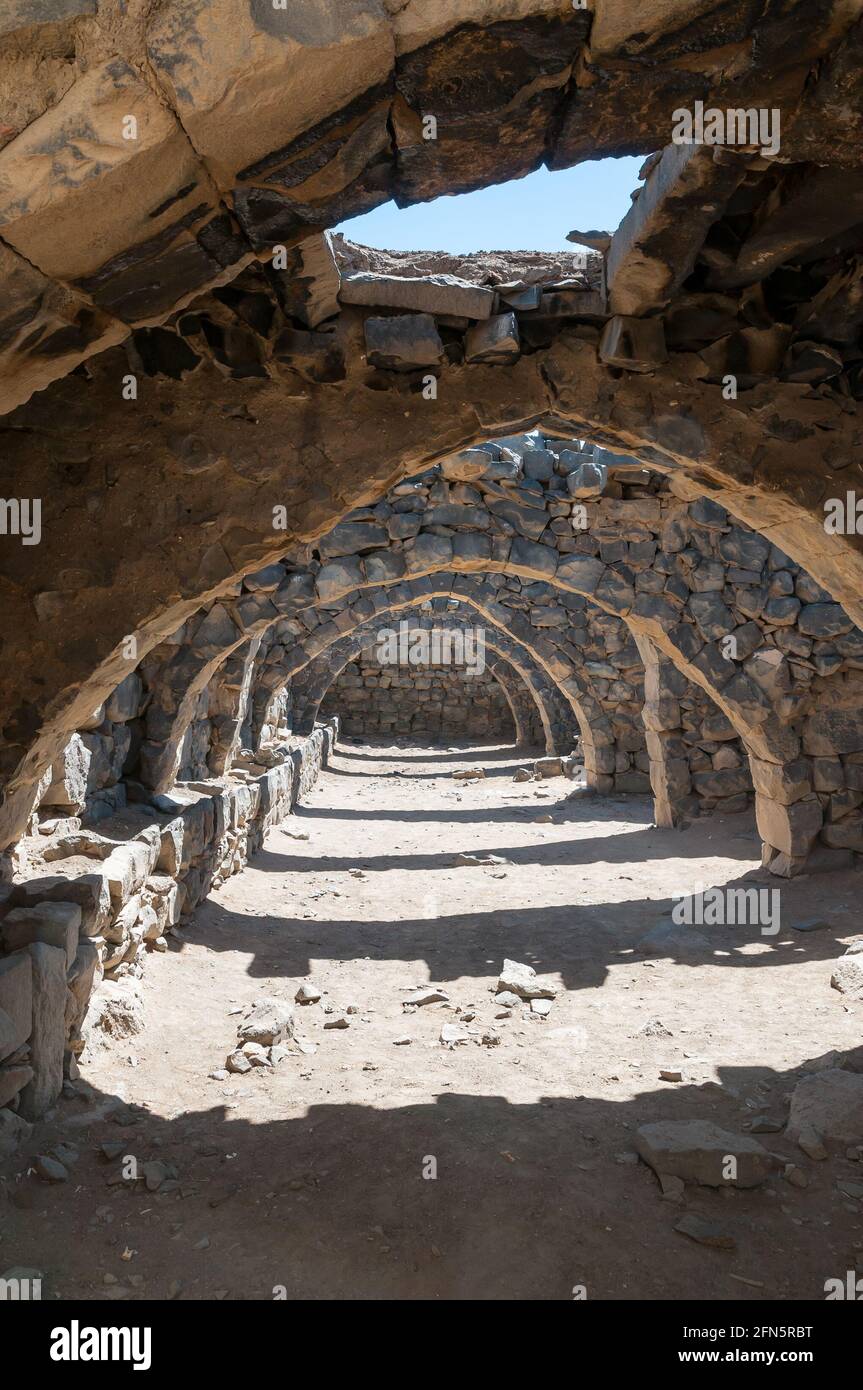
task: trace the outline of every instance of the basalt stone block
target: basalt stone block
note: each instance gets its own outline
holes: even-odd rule
[[[72,812],[82,811],[86,800],[92,757],[92,752],[82,737],[76,733],[72,737],[60,756],[52,766],[52,781],[42,798],[42,806],[62,806]]]
[[[789,805],[810,794],[813,790],[811,765],[808,759],[797,759],[785,764],[767,762],[750,755],[750,764],[752,775],[752,781],[756,791],[775,801]]]
[[[470,533],[463,533],[452,536],[452,552],[453,560],[479,568],[490,559],[492,551],[491,537],[482,534]]]
[[[106,877],[101,871],[80,874],[76,877],[54,876],[30,880],[14,886],[11,901],[15,907],[33,907],[45,902],[68,902],[77,904],[81,911],[81,933],[89,936],[98,935],[112,915],[111,901]]]
[[[854,811],[835,822],[825,824],[821,831],[821,840],[832,849],[839,849],[852,850],[858,853],[863,852],[863,814]]]
[[[416,538],[410,550],[405,552],[409,572],[441,569],[452,563],[453,555],[452,541],[448,538],[422,531]]]
[[[509,559],[509,567],[515,570],[522,570],[548,578],[554,577],[557,567],[557,553],[551,547],[535,543],[517,536],[513,539]]]
[[[775,1159],[755,1139],[726,1131],[709,1120],[667,1120],[642,1126],[636,1131],[635,1146],[642,1159],[657,1173],[712,1187],[732,1186],[750,1188],[762,1183],[769,1177],[775,1166]],[[736,1159],[734,1177],[728,1176],[727,1159],[730,1155]]]
[[[397,33],[396,87],[400,98],[393,111],[399,159],[399,185],[406,203],[480,187],[499,178],[499,149],[507,150],[507,177],[516,178],[535,169],[545,156],[562,98],[591,23],[588,11],[557,6],[555,13],[528,13],[537,6],[493,6],[472,4],[447,11],[438,6],[402,6],[392,20]],[[439,123],[437,140],[424,139],[420,115],[434,111]]]
[[[318,540],[317,545],[322,561],[344,556],[361,554],[365,551],[379,548],[388,545],[388,532],[383,526],[368,522],[347,522],[340,523]]]
[[[782,853],[797,858],[806,855],[814,843],[822,826],[823,816],[819,801],[815,796],[802,798],[789,806],[763,795],[759,795],[756,800],[756,818],[759,834],[766,843]]]
[[[531,540],[538,540],[545,530],[549,519],[547,511],[531,506],[525,506],[514,500],[495,499],[488,502],[488,510],[496,516],[507,522],[516,530]]]
[[[342,303],[372,307],[398,309],[425,316],[454,315],[477,320],[489,320],[494,304],[494,290],[475,285],[451,275],[436,275],[405,277],[362,271],[343,276],[339,296]],[[515,319],[515,315],[500,315],[503,320]]]
[[[32,975],[32,966],[30,958],[26,951],[21,951],[0,960],[0,1061],[18,1051],[30,1036],[33,1010]]]
[[[366,555],[365,562],[366,577],[369,583],[386,583],[402,578],[406,571],[404,555],[390,550],[372,551]]]
[[[140,707],[143,685],[140,677],[134,670],[118,685],[105,704],[105,717],[113,723],[124,723],[137,717]]]
[[[788,596],[777,596],[769,599],[764,607],[763,614],[765,621],[771,624],[785,626],[793,625],[797,620],[801,610],[800,602],[796,597]]]
[[[568,494],[577,499],[583,499],[601,496],[607,483],[607,468],[591,460],[579,464],[565,475]]]
[[[680,617],[680,613],[676,607],[660,594],[642,593],[638,594],[633,610],[635,616],[657,623],[666,631],[670,631],[676,627]]]
[[[729,608],[715,592],[694,593],[689,600],[688,606],[705,640],[714,640],[732,632],[735,626],[735,620]]]
[[[335,13],[323,6],[277,7],[269,0],[252,0],[238,7],[233,0],[208,0],[208,4],[173,6],[152,16],[147,31],[147,56],[152,72],[167,92],[170,105],[177,110],[193,146],[217,169],[221,186],[229,186],[233,178],[293,190],[299,199],[310,201],[316,180],[330,190],[359,175],[365,160],[353,147],[358,141],[364,149],[363,125],[380,101],[392,67],[392,34],[386,13],[377,5],[360,0]],[[246,118],[251,110],[257,114],[251,124]],[[363,100],[367,90],[378,96]]]
[[[834,603],[810,603],[801,608],[797,620],[797,625],[802,634],[821,639],[833,638],[850,633],[853,627],[853,622],[839,605]]]
[[[604,576],[597,586],[594,594],[596,601],[602,605],[606,605],[616,613],[625,614],[631,612],[636,600],[635,589],[629,584],[613,569],[606,569]]]
[[[391,318],[370,318],[365,321],[364,329],[367,357],[371,366],[398,371],[411,371],[424,367],[439,366],[443,359],[444,347],[433,318],[429,314],[401,314]]]
[[[512,363],[518,358],[520,351],[520,341],[518,323],[515,313],[510,312],[495,315],[469,329],[465,338],[465,361],[469,363],[504,364]]]
[[[859,753],[863,752],[863,718],[858,711],[852,710],[824,708],[816,711],[807,718],[803,727],[802,739],[804,752],[817,757],[829,757]]]
[[[605,565],[599,560],[590,556],[573,555],[567,559],[561,560],[558,565],[556,577],[560,584],[581,594],[592,596],[605,572]]]
[[[323,565],[316,578],[317,595],[320,602],[325,603],[330,599],[338,598],[344,593],[362,586],[365,582],[365,574],[362,563],[359,559],[352,557],[331,560]]]
[[[525,450],[522,456],[522,466],[525,477],[545,482],[550,480],[554,476],[555,466],[555,454],[548,448],[532,448]]]
[[[35,942],[26,947],[32,966],[33,1006],[33,1021],[30,1036],[30,1064],[33,1070],[33,1078],[21,1093],[20,1114],[30,1122],[43,1114],[59,1096],[63,1082],[63,1061],[65,1044],[66,964],[66,951],[42,942]]]

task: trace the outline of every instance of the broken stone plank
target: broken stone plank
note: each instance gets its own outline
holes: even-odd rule
[[[442,274],[412,277],[401,277],[362,271],[349,274],[343,277],[339,296],[341,303],[372,307],[399,309],[429,314],[455,315],[478,320],[488,319],[493,312],[495,295],[493,290],[471,284],[454,276]]]
[[[526,322],[545,319],[576,318],[592,321],[606,319],[608,310],[605,296],[599,290],[585,289],[568,289],[543,292],[538,308],[520,315]]]
[[[610,311],[616,314],[640,316],[662,309],[690,274],[709,227],[718,219],[745,172],[745,157],[719,164],[713,159],[713,147],[701,145],[668,145],[641,189],[640,195],[612,237],[607,259],[607,286]]]

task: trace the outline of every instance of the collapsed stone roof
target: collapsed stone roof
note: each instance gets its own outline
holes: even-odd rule
[[[670,6],[607,0],[588,11],[563,0],[355,0],[335,7],[327,0],[277,7],[265,0],[10,0],[0,18],[0,373],[7,380],[0,406],[5,411],[87,359],[125,340],[133,327],[158,324],[207,289],[232,281],[253,259],[269,260],[274,245],[296,248],[311,236],[392,198],[401,206],[522,176],[538,167],[563,168],[585,158],[658,151],[667,143],[674,109],[703,99],[733,108],[774,107],[783,114],[781,162],[813,165],[809,200],[790,213],[797,225],[819,216],[828,238],[863,220],[860,2],[852,0],[789,0],[781,5]],[[717,172],[716,187],[703,189],[702,232],[732,190]],[[629,270],[651,282],[651,267]],[[727,246],[716,257],[735,260]]]

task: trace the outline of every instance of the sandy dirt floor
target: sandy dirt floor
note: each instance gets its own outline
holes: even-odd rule
[[[563,778],[514,784],[514,751],[399,748],[344,743],[314,790],[247,868],[205,903],[144,972],[146,1031],[84,1061],[79,1097],[65,1098],[4,1170],[0,1216],[0,1271],[19,1264],[43,1270],[46,1297],[99,1299],[391,1299],[571,1299],[579,1285],[598,1299],[824,1299],[824,1279],[844,1276],[863,1256],[863,1207],[836,1187],[863,1174],[841,1151],[813,1163],[779,1132],[760,1135],[761,1143],[806,1173],[806,1189],[777,1176],[750,1192],[687,1187],[684,1207],[663,1198],[656,1176],[633,1153],[636,1127],[663,1118],[701,1118],[743,1132],[755,1116],[784,1117],[795,1080],[847,1053],[860,1062],[862,1009],[830,988],[831,962],[861,929],[860,875],[805,876],[789,884],[766,878],[751,816],[701,821],[680,832],[654,829],[648,800],[588,797]],[[678,959],[644,958],[633,947],[670,907],[671,896],[744,880],[781,889],[781,931],[766,939],[755,928],[708,927],[709,951]],[[235,1044],[239,1010],[263,994],[291,1002],[303,980],[322,990],[322,1002],[296,1008],[296,1038],[276,1068],[212,1079]],[[492,996],[504,957],[532,965],[562,987],[546,1019],[519,1008],[503,1019]],[[99,1149],[106,1142],[138,1160],[173,1163],[178,1179],[157,1193],[121,1180]],[[70,1182],[52,1187],[27,1170],[30,1158],[62,1139],[81,1151]],[[736,1241],[732,1250],[704,1247],[673,1229],[685,1210],[713,1219]],[[442,986],[449,999],[405,1012],[401,1000],[426,981]],[[450,1048],[439,1041],[444,1024],[463,1024],[469,1041]],[[351,1011],[348,1029],[324,1029],[328,1008]],[[456,865],[460,853],[499,856],[504,864]],[[463,785],[451,773],[477,765],[485,779]],[[793,925],[817,915],[828,925],[801,933]],[[660,1070],[682,1073],[679,1083],[660,1080]]]

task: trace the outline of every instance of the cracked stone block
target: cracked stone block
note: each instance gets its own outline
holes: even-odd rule
[[[778,851],[795,858],[805,856],[815,842],[823,822],[823,816],[820,804],[815,796],[804,797],[790,805],[785,805],[760,793],[756,800],[756,820],[759,833],[764,841]]]
[[[391,318],[370,318],[365,321],[364,329],[367,358],[371,366],[398,371],[412,371],[422,367],[440,366],[444,355],[444,347],[433,318],[425,313],[399,315]]]
[[[379,308],[390,308],[432,315],[450,315],[479,320],[489,320],[494,306],[494,291],[445,274],[410,277],[395,276],[360,270],[344,276],[341,284],[340,303]],[[514,319],[514,315],[500,315],[501,319]]]
[[[465,340],[465,360],[470,363],[505,364],[514,362],[520,354],[520,343],[518,323],[515,313],[509,312],[495,315],[468,330]]]
[[[769,1152],[753,1138],[735,1134],[707,1120],[666,1121],[640,1126],[635,1135],[635,1146],[642,1159],[658,1174],[665,1174],[702,1185],[719,1188],[725,1186],[751,1188],[765,1181],[774,1169],[775,1162]],[[730,1156],[735,1161],[733,1169],[726,1163]]]
[[[636,372],[650,372],[667,362],[667,356],[662,319],[639,319],[618,315],[608,321],[603,331],[599,347],[599,359],[608,365]]]

